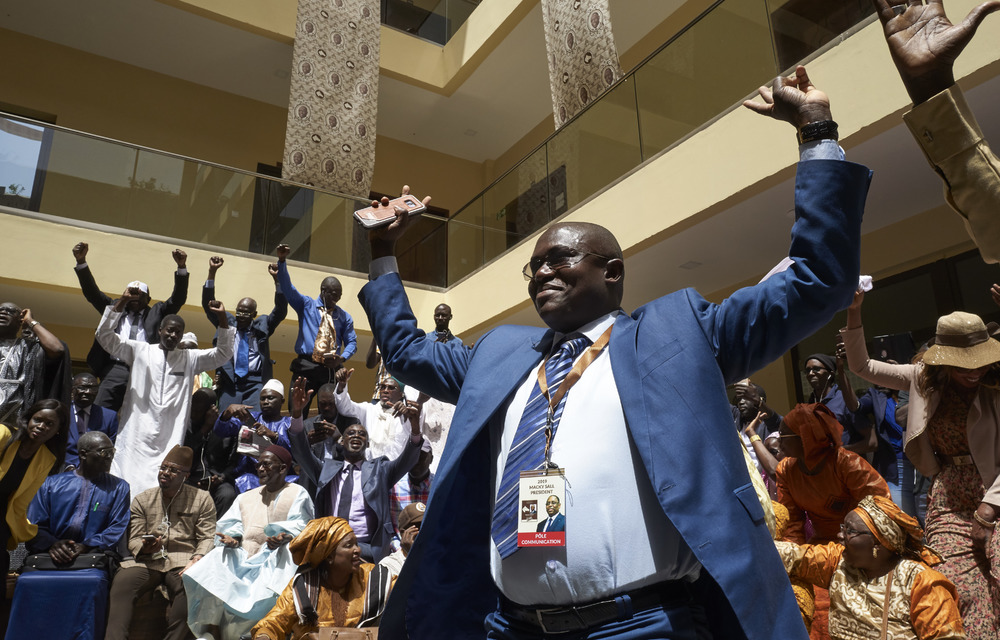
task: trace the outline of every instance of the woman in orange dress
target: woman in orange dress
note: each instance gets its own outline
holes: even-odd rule
[[[313,519],[288,546],[294,562],[300,566],[300,571],[282,593],[270,612],[252,631],[253,640],[285,640],[289,633],[292,640],[307,638],[321,627],[368,627],[377,625],[394,579],[385,567],[362,562],[360,548],[356,537],[347,521],[336,517]]]
[[[890,640],[961,640],[965,638],[955,588],[943,575],[930,567],[941,562],[941,557],[923,544],[923,534],[915,519],[906,514],[886,496],[868,496],[845,517],[840,529],[840,542],[821,545],[799,545],[787,542],[775,542],[790,577],[803,579],[830,591],[829,632],[832,640],[861,640],[881,637]]]
[[[824,404],[800,404],[786,415],[779,430],[780,446],[786,457],[779,464],[777,472],[778,501],[788,509],[790,519],[783,540],[799,544],[824,544],[836,540],[844,518],[865,497],[872,494],[890,497],[888,484],[866,460],[842,447],[842,426]],[[825,589],[817,587],[815,591],[815,612],[809,636],[814,640],[827,639],[827,616],[830,600]],[[808,539],[805,532],[807,516],[812,525],[813,533]]]

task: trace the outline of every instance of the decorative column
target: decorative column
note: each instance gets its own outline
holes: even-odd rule
[[[368,199],[374,167],[379,67],[380,32],[379,2],[375,0],[298,0],[298,9],[289,105],[282,173],[282,178]]]
[[[608,0],[542,0],[542,7],[555,125],[557,130],[622,76],[612,31]]]

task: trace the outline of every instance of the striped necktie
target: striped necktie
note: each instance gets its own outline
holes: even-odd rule
[[[492,526],[492,536],[502,559],[517,551],[516,516],[519,512],[517,504],[520,475],[521,471],[542,469],[544,465],[545,429],[549,403],[536,381],[519,423],[506,461],[494,510]],[[578,336],[562,343],[557,352],[545,362],[545,371],[550,397],[554,395],[571,369],[578,355],[591,343],[586,336]],[[564,394],[553,413],[553,430],[558,425],[568,394]]]

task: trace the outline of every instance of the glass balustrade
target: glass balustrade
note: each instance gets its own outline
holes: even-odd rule
[[[466,277],[653,156],[667,150],[730,109],[761,84],[832,39],[831,32],[851,28],[868,17],[867,0],[834,7],[818,0],[721,0],[705,12],[450,218],[422,215],[398,247],[401,276],[410,281],[445,288]],[[366,234],[354,223],[352,213],[369,202],[247,172],[147,149],[11,116],[0,116],[0,205],[133,232],[272,256],[279,242],[291,245],[291,259],[365,274],[369,257]],[[407,5],[447,18],[445,33],[478,3],[465,0],[429,0]],[[789,17],[809,15],[809,22]]]

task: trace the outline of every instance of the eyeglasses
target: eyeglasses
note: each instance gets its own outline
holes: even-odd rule
[[[116,452],[116,447],[106,447],[104,448],[98,449],[90,451],[90,453],[106,458],[113,458]]]
[[[279,461],[270,463],[263,461],[261,461],[256,465],[257,469],[272,469],[280,467],[285,464]]]
[[[250,319],[255,317],[257,313],[249,312],[241,312],[237,311],[234,315],[235,318],[244,319]]]
[[[840,531],[845,541],[845,542],[859,535],[867,534],[871,535],[871,531],[862,531],[854,529],[845,524],[840,524]]]
[[[608,260],[614,259],[611,257],[589,252],[573,252],[541,258],[534,258],[525,265],[522,270],[522,274],[526,281],[532,281],[537,271],[547,265],[550,270],[557,271],[575,266],[579,263],[587,256],[592,256]]]
[[[184,473],[188,473],[190,471],[187,469],[183,469],[178,467],[162,465],[159,467],[159,471],[173,476]]]
[[[381,390],[397,390],[398,386],[394,384],[379,384],[378,388]]]

